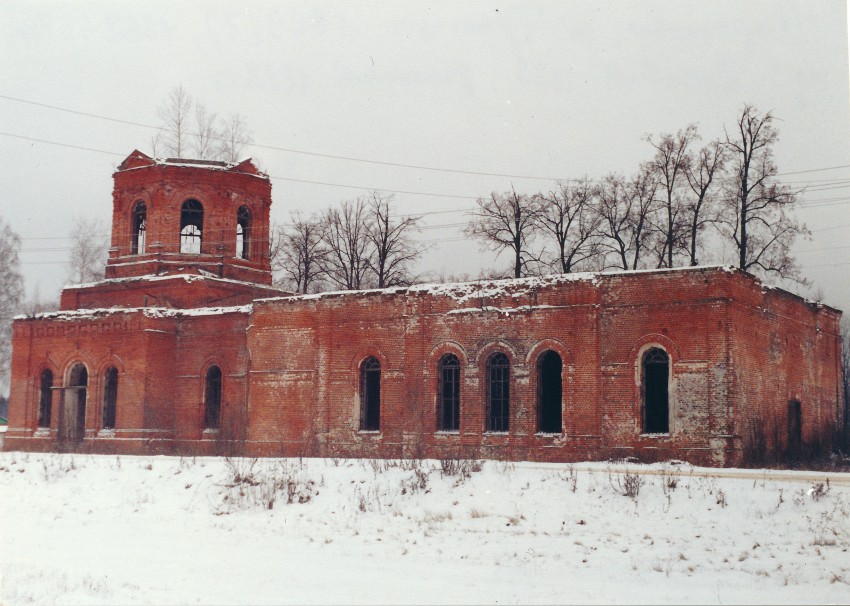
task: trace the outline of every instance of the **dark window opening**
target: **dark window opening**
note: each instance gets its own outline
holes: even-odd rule
[[[241,206],[237,213],[237,240],[236,244],[237,258],[248,260],[250,250],[249,246],[250,240],[250,214],[246,206]]]
[[[643,433],[669,433],[669,357],[665,351],[659,348],[653,348],[645,352],[642,363],[643,407]]]
[[[788,455],[792,458],[796,458],[800,456],[802,448],[802,422],[801,403],[797,400],[791,400],[788,404]]]
[[[134,209],[132,221],[133,225],[131,249],[131,254],[144,254],[146,247],[146,206],[144,202],[138,201]]]
[[[85,430],[86,402],[88,375],[87,370],[83,364],[77,364],[70,371],[68,384],[64,390],[60,419],[60,438],[69,441],[79,441],[83,439]]]
[[[445,431],[458,431],[460,415],[460,362],[454,354],[447,354],[440,359],[438,366],[439,385],[438,430]]]
[[[371,357],[362,362],[360,376],[360,398],[361,402],[360,427],[361,431],[380,431],[380,380],[381,374],[380,363],[375,357]]]
[[[180,245],[180,252],[188,254],[201,254],[201,249],[203,226],[203,207],[199,201],[191,199],[183,203],[181,210],[181,217],[180,232],[181,236]]]
[[[205,429],[218,429],[220,425],[221,404],[222,382],[222,370],[217,366],[211,366],[207,372],[206,376],[204,398],[205,410],[204,423]]]
[[[553,351],[548,351],[539,358],[538,365],[538,431],[545,433],[562,433],[562,361],[560,356]]]
[[[115,367],[111,367],[106,370],[104,378],[104,391],[103,412],[102,425],[103,429],[114,429],[116,425],[116,413],[118,385],[118,371]]]
[[[40,379],[40,393],[38,413],[38,428],[49,428],[51,423],[52,394],[53,380],[53,374],[51,370],[47,369],[42,371]]]
[[[502,353],[496,353],[489,358],[487,364],[487,401],[488,405],[487,424],[487,430],[495,432],[509,432],[510,366],[507,356]]]

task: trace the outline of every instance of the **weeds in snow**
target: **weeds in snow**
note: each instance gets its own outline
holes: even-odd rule
[[[614,474],[609,470],[609,482],[613,489],[620,494],[629,498],[636,499],[645,480],[639,474],[628,471],[628,469],[622,474]]]

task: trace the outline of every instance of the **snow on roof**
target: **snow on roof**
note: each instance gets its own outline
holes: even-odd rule
[[[109,308],[99,308],[46,312],[33,315],[19,315],[14,317],[15,320],[32,319],[42,320],[47,319],[62,321],[95,320],[114,315],[122,314],[143,313],[146,318],[168,318],[191,317],[220,315],[230,313],[250,313],[253,306],[249,305],[235,306],[209,307],[186,309],[179,309],[155,307],[146,307],[124,308],[117,307]]]
[[[175,274],[136,276],[118,278],[110,278],[95,282],[76,284],[68,284],[63,288],[70,289],[89,288],[104,285],[137,282],[152,282],[178,279],[182,279],[188,283],[200,280],[204,280],[248,286],[255,288],[260,288],[268,290],[280,290],[271,286],[236,280],[234,279],[217,277],[208,272],[203,272],[204,275],[198,274]]]
[[[199,168],[208,170],[231,171],[264,179],[268,179],[268,175],[258,170],[250,159],[237,162],[228,162],[213,160],[181,158],[153,158],[143,155],[134,157],[132,153],[130,158],[144,163],[133,165],[119,166],[118,171],[123,172],[147,168],[154,166],[173,166],[191,168]]]
[[[255,302],[267,302],[285,300],[315,300],[324,298],[376,294],[396,295],[401,294],[419,294],[445,296],[461,303],[474,299],[508,296],[516,298],[528,295],[542,288],[572,282],[589,282],[595,287],[601,277],[626,276],[637,274],[695,271],[707,270],[738,271],[733,266],[725,265],[692,267],[633,270],[621,270],[602,272],[584,272],[531,277],[453,283],[425,284],[381,289],[343,290],[304,295],[293,295],[256,299]]]

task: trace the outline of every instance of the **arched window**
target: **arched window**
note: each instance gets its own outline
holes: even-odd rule
[[[544,433],[562,433],[562,359],[556,352],[550,350],[541,355],[537,362],[538,380],[538,431]]]
[[[492,355],[487,362],[487,402],[488,406],[487,421],[487,430],[495,432],[509,432],[510,369],[509,360],[505,354],[500,352]]]
[[[67,385],[64,389],[60,414],[60,440],[79,441],[83,439],[85,431],[85,424],[88,374],[87,369],[82,363],[78,363],[69,372]]]
[[[460,362],[455,354],[446,354],[439,360],[438,369],[439,388],[438,393],[438,413],[437,426],[439,431],[458,431],[460,415]]]
[[[360,366],[360,401],[361,405],[360,424],[360,431],[380,431],[380,402],[381,372],[380,363],[375,357],[369,357]]]
[[[180,252],[188,254],[201,254],[201,249],[203,226],[203,207],[199,201],[191,199],[184,202],[181,209],[181,229]]]
[[[138,201],[134,207],[132,219],[132,231],[131,254],[144,254],[146,247],[146,204],[142,201]]]
[[[206,373],[205,390],[204,394],[205,412],[204,423],[205,429],[218,429],[220,425],[221,404],[222,382],[222,370],[217,366],[211,366]]]
[[[243,259],[248,259],[250,250],[250,215],[249,211],[245,206],[241,206],[238,210],[237,215],[237,236],[236,249],[237,257]]]
[[[657,347],[646,350],[642,362],[642,385],[643,433],[669,433],[669,356],[663,349]]]
[[[40,392],[38,414],[38,428],[49,428],[51,423],[52,394],[53,380],[53,374],[51,370],[47,369],[42,371],[40,378]]]
[[[118,371],[115,367],[111,367],[106,370],[104,377],[104,389],[102,419],[102,429],[114,429],[116,424],[116,415],[118,384]]]

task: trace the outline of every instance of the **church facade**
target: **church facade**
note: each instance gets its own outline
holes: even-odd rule
[[[607,458],[680,459],[711,466],[739,465],[765,452],[794,451],[827,441],[842,424],[839,311],[766,286],[747,273],[724,267],[584,274],[293,296],[272,287],[269,254],[270,180],[252,164],[152,158],[134,151],[114,173],[112,239],[105,281],[65,287],[59,311],[14,320],[12,378],[6,449],[124,453],[241,454],[266,456],[489,458],[557,462]]]

